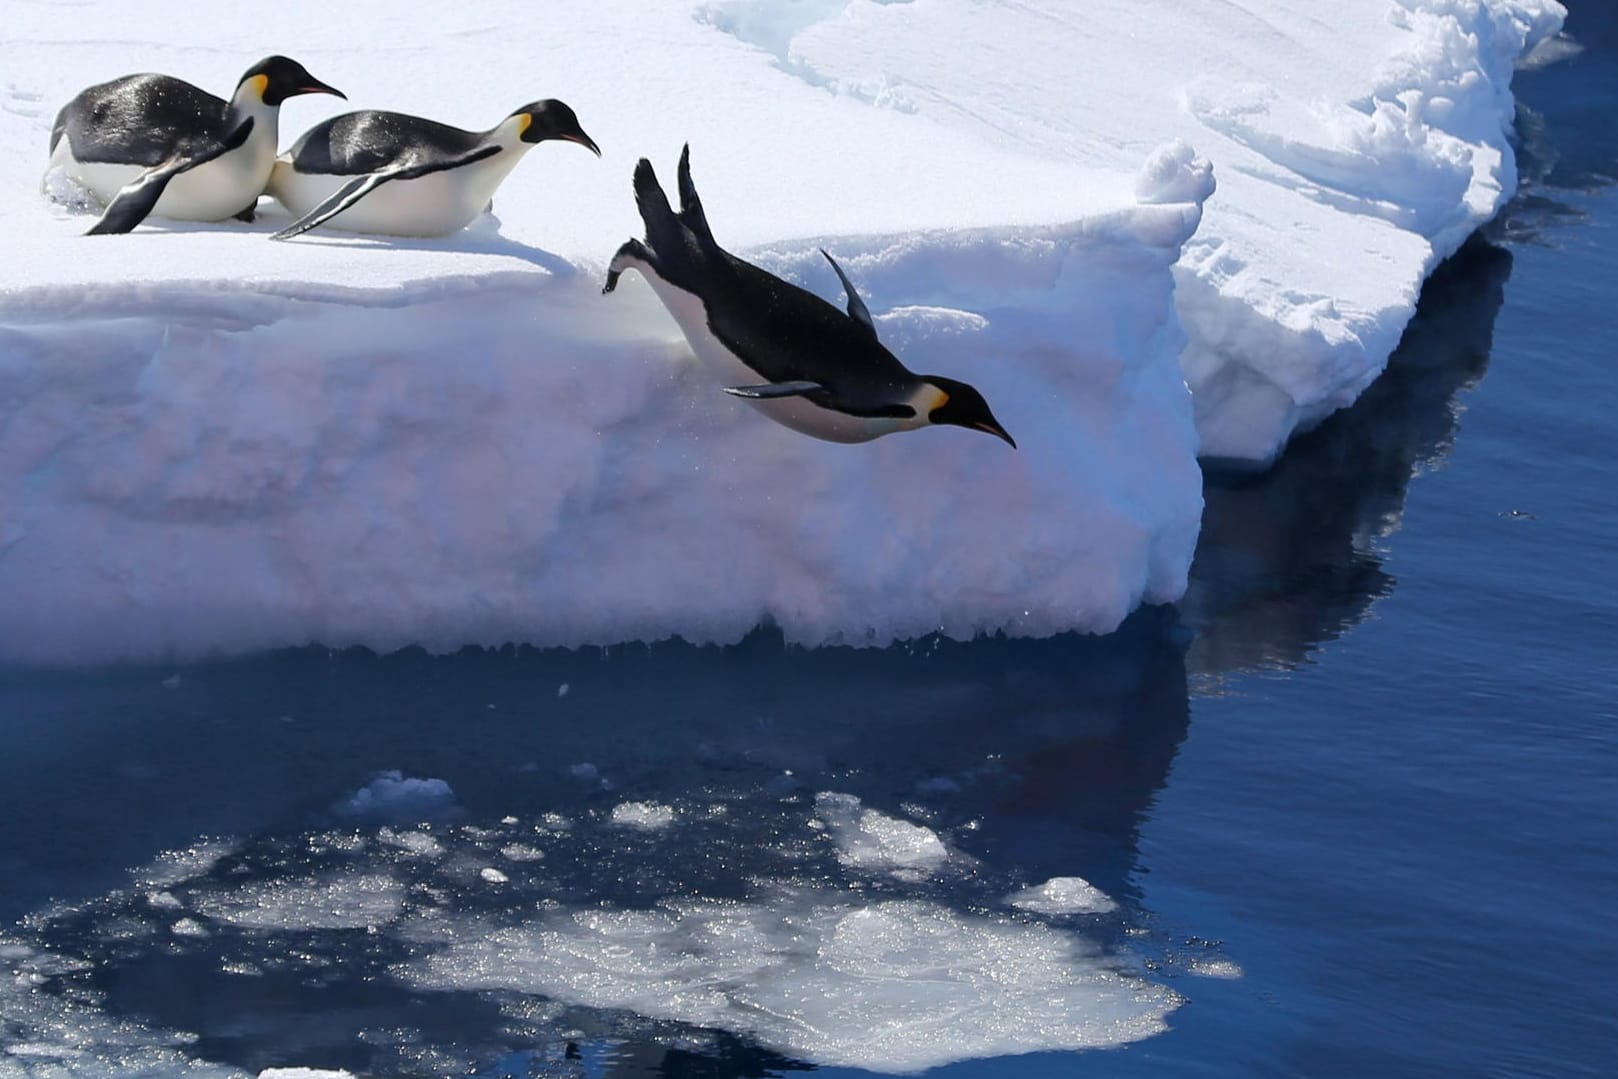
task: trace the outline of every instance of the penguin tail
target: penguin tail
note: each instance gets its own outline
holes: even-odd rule
[[[678,167],[678,185],[681,207],[679,215],[681,221],[696,238],[704,251],[711,250],[718,246],[714,238],[690,173],[689,154],[689,143],[683,147]]]
[[[68,107],[64,106],[57,114],[50,135],[48,153],[54,155],[58,145],[65,133],[68,119]]]

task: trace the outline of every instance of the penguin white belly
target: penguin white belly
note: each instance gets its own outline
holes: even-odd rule
[[[177,220],[222,221],[253,205],[262,192],[273,161],[273,148],[266,142],[251,139],[246,145],[172,178],[152,211],[153,215]],[[51,160],[51,167],[62,167],[69,177],[95,194],[104,203],[110,202],[122,188],[148,170],[144,166],[80,161],[73,155],[67,138],[62,138]]]
[[[323,223],[321,227],[364,233],[419,237],[441,236],[463,228],[483,212],[518,155],[510,154],[511,160],[497,165],[492,161],[431,173],[419,178],[384,182],[354,205]],[[283,158],[276,162],[270,183],[270,193],[296,217],[302,217],[358,177],[299,173]]]
[[[711,332],[704,304],[699,297],[674,286],[638,261],[634,264],[651,284],[666,308],[674,318],[704,368],[724,386],[730,387],[762,384],[762,376],[740,360]],[[802,397],[768,399],[741,399],[783,426],[823,440],[842,443],[860,443],[894,432],[916,428],[925,424],[925,418],[859,417],[821,407]]]

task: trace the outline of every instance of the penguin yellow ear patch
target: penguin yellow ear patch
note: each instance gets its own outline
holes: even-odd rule
[[[517,133],[519,136],[525,133],[531,125],[533,121],[532,115],[528,113],[523,113],[518,118]]]
[[[270,80],[268,75],[260,74],[253,77],[254,90],[261,99],[269,87]]]

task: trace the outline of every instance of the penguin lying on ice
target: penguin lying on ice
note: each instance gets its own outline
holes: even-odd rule
[[[160,74],[134,74],[84,89],[59,111],[50,138],[50,169],[59,168],[107,204],[103,215],[87,234],[128,233],[150,215],[193,221],[219,221],[235,216],[249,216],[268,179],[277,151],[279,106],[289,97],[311,93],[344,94],[317,79],[295,61],[273,55],[245,72],[229,103],[183,80]]]
[[[347,231],[404,236],[438,236],[461,229],[488,206],[497,187],[526,152],[539,142],[556,139],[578,143],[600,156],[599,148],[580,126],[572,109],[560,100],[545,100],[522,106],[490,131],[473,132],[406,114],[373,110],[351,112],[327,120],[307,132],[276,161],[268,192],[299,218],[271,238],[284,241],[325,223]]]
[[[641,159],[633,175],[636,199],[647,237],[624,242],[611,261],[603,292],[612,293],[624,269],[635,269],[645,277],[678,324],[700,360],[727,384],[726,392],[742,397],[786,427],[829,441],[853,443],[928,425],[951,424],[986,432],[1016,445],[995,418],[981,394],[968,384],[940,376],[913,374],[879,342],[870,313],[839,265],[823,251],[847,293],[847,314],[820,298],[724,251],[713,238],[690,174],[688,145],[679,162],[680,213],[674,213],[647,159]]]

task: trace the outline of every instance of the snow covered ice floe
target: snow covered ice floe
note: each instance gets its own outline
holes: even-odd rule
[[[271,42],[250,4],[224,5],[179,41],[150,5],[32,5],[10,13],[0,63],[0,233],[12,255],[0,268],[0,662],[77,662],[250,650],[315,640],[331,645],[574,644],[669,636],[726,642],[771,619],[795,642],[881,642],[928,633],[1107,631],[1139,604],[1182,593],[1200,512],[1196,449],[1256,461],[1364,388],[1398,337],[1424,273],[1511,191],[1509,71],[1516,54],[1559,24],[1552,0],[1355,0],[1323,20],[1309,0],[1003,5],[606,2],[552,7],[542,34],[516,0],[485,4],[459,18],[288,0]],[[85,84],[136,68],[160,69],[221,91],[250,60],[273,49],[315,65],[359,107],[390,107],[479,128],[538,95],[566,99],[604,149],[603,160],[537,149],[500,189],[493,220],[441,241],[373,242],[332,233],[285,245],[264,240],[285,219],[269,203],[258,225],[162,225],[120,239],[79,239],[88,218],[37,194],[53,110]],[[882,338],[914,368],[979,386],[1023,450],[957,431],[924,431],[850,449],[781,431],[700,377],[674,324],[639,281],[598,297],[600,264],[638,225],[627,181],[642,153],[667,172],[687,139],[710,219],[724,244],[836,300],[820,245],[836,253],[877,314]],[[299,98],[283,109],[283,142],[340,104]]]

